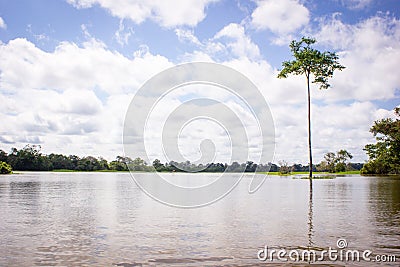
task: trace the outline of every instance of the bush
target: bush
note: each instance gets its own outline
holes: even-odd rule
[[[377,160],[373,160],[366,163],[361,170],[361,174],[367,174],[365,175],[372,174],[387,174],[389,169],[390,169],[389,165],[382,161]]]
[[[10,165],[5,162],[1,161],[0,162],[0,174],[7,174],[12,173],[12,169]]]
[[[279,162],[280,166],[279,170],[279,174],[284,175],[293,173],[292,172],[292,167],[288,165],[288,164],[285,160]]]

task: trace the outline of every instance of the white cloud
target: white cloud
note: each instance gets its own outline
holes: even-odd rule
[[[0,83],[1,88],[10,92],[16,91],[22,88],[41,88],[62,91],[69,89],[92,89],[96,88],[109,94],[134,91],[147,79],[161,70],[171,65],[167,59],[161,56],[153,55],[148,52],[132,59],[129,59],[118,53],[107,50],[104,45],[93,40],[85,43],[83,47],[79,47],[73,43],[63,42],[51,53],[45,52],[35,46],[35,45],[24,39],[15,39],[0,47],[0,67],[2,71]]]
[[[315,30],[315,36],[321,43],[340,51],[340,62],[347,67],[343,72],[337,72],[332,80],[333,88],[326,93],[326,99],[335,101],[349,99],[364,101],[393,98],[400,87],[400,76],[394,70],[398,68],[398,63],[400,60],[400,21],[389,16],[379,15],[360,22],[354,25],[345,24],[340,19],[340,15],[337,14],[330,18],[321,20],[320,27]],[[316,97],[320,97],[320,93],[316,93]]]
[[[295,31],[308,24],[310,15],[308,9],[297,0],[261,0],[256,2],[257,6],[253,12],[251,16],[251,24],[257,29],[263,30],[267,29],[276,34],[283,35],[291,33]]]
[[[178,38],[182,42],[187,42],[195,45],[198,50],[191,53],[187,53],[181,57],[185,62],[189,59],[196,61],[213,61],[212,58],[220,60],[222,58],[245,58],[256,59],[260,57],[260,51],[258,46],[252,41],[250,36],[246,34],[244,26],[236,23],[230,23],[218,32],[211,38],[202,42],[194,35],[193,31],[181,29],[176,29],[175,32]],[[197,57],[193,58],[196,53]]]
[[[237,142],[237,139],[243,138],[243,130],[249,133],[250,143],[257,143],[260,137],[257,130],[247,125],[255,125],[254,121],[249,110],[243,109],[244,104],[242,100],[226,90],[216,86],[193,84],[177,88],[155,101],[153,94],[149,97],[143,96],[138,103],[146,103],[151,106],[153,102],[155,103],[150,115],[148,113],[145,136],[147,141],[146,145],[151,153],[149,156],[153,159],[156,157],[164,161],[162,150],[164,144],[164,148],[170,148],[161,141],[162,134],[167,133],[178,133],[180,128],[182,131],[181,139],[183,144],[189,144],[184,140],[191,140],[191,145],[182,148],[183,154],[190,154],[199,147],[201,139],[208,137],[213,140],[217,140],[216,150],[222,152],[216,158],[217,162],[228,158],[231,150],[225,134],[220,131],[222,127],[215,128],[216,124],[209,120],[203,120],[209,123],[200,123],[201,127],[190,124],[184,127],[184,123],[196,118],[199,114],[208,118],[208,113],[231,132],[230,137],[235,137],[235,150],[241,152],[235,155],[236,160],[247,161],[246,151],[237,146],[244,146],[244,142]],[[188,103],[184,105],[187,101],[197,100],[203,97],[208,98],[224,104],[208,103]],[[132,115],[138,114],[143,111],[143,107],[139,106],[135,106]],[[136,144],[132,144],[130,151],[141,152]],[[140,131],[139,124],[132,123],[133,131]],[[182,161],[177,156],[171,156],[168,160],[175,160]],[[165,127],[174,127],[171,131],[167,131]],[[171,119],[171,122],[165,123],[166,119]],[[253,158],[257,156],[253,155],[256,151],[250,156]],[[193,154],[190,160],[197,156]],[[183,129],[190,129],[184,132]],[[203,133],[199,133],[200,128]],[[236,117],[232,116],[236,113]]]
[[[172,27],[182,25],[194,26],[205,18],[205,9],[207,5],[218,0],[176,0],[172,1],[156,0],[150,0],[146,1],[136,0],[127,1],[123,0],[67,0],[69,3],[78,8],[88,8],[97,4],[110,11],[112,15],[124,19],[129,19],[136,23],[141,23],[147,19],[150,19],[165,27]]]
[[[202,45],[200,41],[198,39],[194,34],[192,30],[182,29],[175,29],[175,33],[180,41],[182,42],[186,42],[193,43],[193,44],[201,46]]]
[[[260,52],[258,46],[254,43],[252,41],[250,37],[246,35],[245,30],[243,26],[235,23],[230,23],[232,24],[227,25],[214,36],[214,40],[218,40],[226,38],[228,39],[225,42],[226,46],[232,54],[234,56],[241,57],[256,58],[260,56]],[[215,49],[215,46],[211,47]]]
[[[122,18],[119,23],[119,27],[117,31],[115,33],[115,38],[118,43],[122,46],[127,45],[129,41],[129,39],[133,33],[133,29],[130,27],[127,28],[129,29],[125,29],[125,26]]]
[[[366,158],[365,152],[361,150],[365,144],[374,142],[372,134],[368,130],[380,111],[370,102],[355,102],[349,105],[339,104],[331,104],[324,106],[313,105],[313,138],[315,146],[322,154],[329,152],[335,152],[341,149],[345,149],[354,154],[355,159],[359,162]]]
[[[7,27],[6,23],[5,23],[3,18],[1,16],[0,19],[0,28],[2,29],[6,29]]]
[[[81,24],[81,29],[86,39],[92,39],[92,35],[90,33],[88,29],[88,25],[84,24]]]
[[[38,48],[30,42],[24,39],[16,39],[0,45],[0,101],[5,104],[0,105],[0,134],[2,142],[19,148],[28,143],[43,143],[44,153],[54,152],[59,153],[85,155],[103,155],[109,159],[122,154],[122,128],[126,108],[134,93],[141,85],[145,81],[158,72],[172,65],[167,59],[161,56],[153,55],[147,50],[139,52],[131,59],[125,57],[118,53],[109,51],[103,44],[91,39],[81,47],[69,42],[60,43],[54,51],[46,52]]]
[[[50,37],[43,33],[37,33],[32,29],[32,25],[28,23],[26,31],[32,35],[35,39],[38,42],[49,41]]]
[[[0,102],[4,103],[0,107],[0,130],[1,142],[20,147],[29,142],[43,142],[46,152],[104,155],[109,158],[122,153],[121,138],[125,111],[134,92],[144,81],[172,64],[167,58],[151,54],[147,46],[143,46],[130,58],[109,50],[104,44],[92,38],[88,32],[87,41],[82,47],[68,42],[60,43],[53,52],[45,52],[25,39],[16,39],[0,46]],[[396,71],[400,56],[400,29],[398,20],[387,16],[376,16],[353,25],[342,23],[339,15],[319,21],[321,26],[313,34],[322,44],[340,52],[340,62],[347,67],[344,71],[335,73],[331,89],[322,91],[312,88],[313,108],[313,145],[315,162],[319,162],[325,152],[347,149],[356,157],[352,161],[365,161],[364,145],[375,140],[368,131],[373,121],[390,115],[391,111],[377,107],[373,100],[380,99],[392,99],[400,85],[400,81]],[[182,61],[217,61],[232,67],[246,75],[256,84],[270,106],[276,125],[276,153],[275,162],[282,159],[291,162],[307,163],[307,99],[304,77],[296,76],[281,80],[276,78],[277,70],[260,56],[260,52],[243,25],[229,24],[209,40],[201,41],[194,35],[193,31],[180,29],[175,32],[180,40],[194,44],[198,50],[182,55]],[[185,137],[198,138],[200,133],[185,133]],[[166,102],[165,109],[171,108],[176,103]],[[197,147],[192,146],[186,151],[192,153]],[[206,128],[199,124],[198,129]]]
[[[278,71],[271,66],[267,61],[260,59],[253,59],[246,57],[237,57],[221,62],[241,72],[254,82],[264,96],[271,109],[276,129],[276,147],[275,162],[286,160],[292,163],[298,163],[307,164],[308,159],[307,134],[307,96],[305,79],[301,76],[292,76],[287,79],[276,79]],[[369,132],[369,128],[375,120],[389,116],[392,112],[388,110],[378,108],[372,101],[358,100],[353,95],[349,98],[345,86],[339,96],[351,101],[347,103],[343,103],[330,95],[340,88],[335,80],[335,87],[328,90],[319,90],[313,86],[312,91],[313,104],[312,109],[312,119],[314,160],[316,164],[323,159],[323,155],[329,151],[336,151],[342,149],[346,149],[352,153],[354,157],[353,162],[362,162],[368,158],[363,150],[365,144],[374,142],[374,138]],[[190,55],[186,54],[187,60],[208,57],[202,51],[195,51]],[[369,97],[373,100],[376,93],[375,89],[365,88],[363,89],[373,94]]]
[[[362,9],[367,7],[375,0],[341,0],[341,3],[345,6],[350,9]]]

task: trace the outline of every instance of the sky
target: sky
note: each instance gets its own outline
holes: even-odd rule
[[[291,76],[287,79],[276,79],[282,61],[292,59],[288,45],[291,40],[307,36],[318,39],[317,48],[336,52],[346,69],[336,73],[330,81],[332,87],[327,90],[319,90],[316,86],[312,86],[312,120],[314,160],[319,163],[326,152],[347,149],[354,157],[352,162],[363,162],[368,159],[362,147],[375,141],[369,130],[375,120],[394,116],[392,110],[400,104],[400,78],[398,67],[400,60],[400,0],[262,0],[258,1],[224,0],[125,0],[0,0],[0,150],[9,151],[13,147],[21,148],[27,144],[41,144],[43,154],[54,153],[101,156],[109,160],[123,154],[122,136],[125,114],[134,95],[145,82],[161,71],[186,62],[214,62],[228,66],[244,74],[256,85],[269,107],[274,121],[275,133],[275,163],[282,161],[307,164],[307,97],[305,77]],[[182,132],[183,138],[180,147],[183,155],[197,154],[190,149],[200,146],[201,137],[193,133],[204,127],[201,122]],[[209,131],[209,136],[218,138],[223,133],[213,126]],[[223,141],[215,144],[219,152],[229,149]],[[165,99],[165,108],[178,99]],[[161,131],[155,124],[154,132]]]

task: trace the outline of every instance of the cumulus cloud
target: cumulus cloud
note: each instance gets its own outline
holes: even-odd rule
[[[102,44],[94,41],[86,42],[82,48],[73,43],[65,42],[59,44],[56,48],[54,52],[46,52],[40,49],[30,42],[25,39],[13,39],[7,44],[0,45],[0,69],[2,70],[0,84],[1,88],[11,93],[23,88],[41,88],[62,91],[69,89],[92,89],[96,88],[109,94],[125,92],[129,92],[138,88],[147,78],[172,64],[164,56],[153,55],[148,52],[132,59],[127,58],[120,54],[106,49]]]
[[[254,43],[252,41],[250,37],[246,35],[245,30],[243,26],[235,23],[230,23],[232,24],[227,25],[214,36],[214,40],[217,40],[227,38],[227,41],[224,42],[229,50],[234,56],[241,57],[256,58],[260,56],[260,52],[258,46]]]
[[[340,19],[340,15],[336,13],[333,17],[321,19],[320,25],[315,31],[316,38],[323,44],[339,51],[340,61],[346,67],[345,71],[337,73],[332,81],[334,87],[326,93],[326,99],[335,101],[353,99],[360,101],[385,100],[396,97],[396,93],[400,86],[400,76],[392,70],[397,69],[400,58],[400,21],[388,15],[378,15],[365,20],[353,25],[343,23]],[[319,92],[315,97],[319,97]]]
[[[363,150],[365,144],[374,142],[374,138],[369,132],[369,128],[375,120],[391,116],[393,111],[380,108],[373,102],[378,99],[393,99],[400,85],[397,73],[393,72],[399,59],[399,33],[398,20],[385,16],[376,16],[353,25],[343,23],[340,19],[340,15],[336,14],[332,17],[321,20],[320,27],[312,34],[329,50],[335,50],[339,52],[340,62],[347,67],[343,72],[336,72],[331,82],[332,86],[329,90],[319,90],[313,85],[312,91],[313,105],[312,110],[313,144],[315,161],[319,162],[328,151],[336,151],[342,149],[346,149],[354,155],[353,161],[362,162],[368,158]],[[281,80],[276,78],[278,71],[265,60],[247,56],[240,56],[242,53],[231,53],[231,58],[217,61],[235,68],[244,74],[252,80],[263,94],[272,111],[276,128],[276,153],[275,162],[283,159],[292,163],[296,162],[307,163],[307,97],[304,77],[296,76]],[[239,36],[251,39],[240,30],[241,26],[233,23],[217,33],[213,43],[218,43],[225,49],[229,40],[231,47],[240,46],[242,38],[232,38],[224,40],[225,36]],[[186,55],[186,60],[193,60],[202,59],[213,60],[202,46],[199,50]]]
[[[295,31],[308,24],[310,15],[308,9],[297,0],[261,0],[256,2],[257,6],[251,15],[251,24],[257,29],[263,30],[267,29],[274,33],[280,35],[284,35],[289,34]]]
[[[236,23],[230,23],[217,32],[212,38],[200,41],[191,30],[177,29],[176,28],[175,33],[180,41],[195,45],[196,49],[194,52],[185,54],[182,58],[185,61],[189,60],[202,61],[220,61],[221,58],[245,58],[256,59],[260,57],[260,51],[258,46],[252,41],[250,36],[247,34],[244,26]],[[197,54],[197,58],[193,58],[193,54]]]
[[[131,58],[110,50],[102,43],[92,38],[88,32],[87,42],[80,46],[70,42],[61,42],[54,51],[46,52],[24,39],[16,39],[0,45],[0,121],[0,139],[3,144],[20,147],[29,142],[44,143],[45,152],[103,155],[111,158],[122,153],[122,130],[126,109],[137,88],[151,76],[173,65],[166,57],[152,54],[147,46],[143,46],[135,52]],[[340,62],[347,67],[343,72],[335,73],[331,89],[322,91],[312,87],[313,144],[315,161],[320,161],[326,152],[347,149],[355,156],[353,161],[362,161],[367,158],[362,149],[365,144],[375,141],[368,130],[373,121],[391,115],[391,111],[379,108],[374,99],[393,99],[400,85],[400,81],[396,71],[400,55],[400,29],[398,20],[386,15],[379,15],[352,25],[342,22],[339,14],[332,17],[320,19],[319,26],[311,32],[325,47],[339,51]],[[261,57],[258,46],[253,42],[244,25],[232,23],[225,26],[211,38],[204,41],[197,38],[192,30],[178,28],[175,32],[180,41],[195,44],[195,51],[183,55],[181,61],[215,61],[229,66],[241,72],[252,80],[264,96],[272,111],[276,129],[276,161],[282,160],[307,164],[307,98],[304,77],[296,76],[281,80],[276,78],[278,71],[266,60]],[[208,130],[201,122],[195,128],[197,132],[184,132],[182,142],[184,152],[189,155],[198,155],[198,146],[188,141],[205,136],[200,130]],[[180,95],[171,101],[165,101],[158,114],[166,115],[169,110],[177,105],[184,95]],[[210,128],[209,133],[222,137],[218,128]],[[221,97],[216,90],[211,90],[210,96]],[[239,107],[229,105],[232,110],[239,111]],[[159,134],[160,129],[154,128],[154,135]],[[192,92],[196,96],[205,91]],[[258,7],[265,3],[258,1]],[[88,1],[89,6],[95,2]],[[251,136],[256,138],[256,132]],[[218,146],[219,151],[224,151]]]
[[[375,104],[373,96],[382,90],[368,88],[367,84],[363,89],[369,91],[371,101],[359,100],[355,98],[349,98],[345,87],[341,89],[343,95],[339,95],[340,98],[333,98],[332,94],[337,95],[338,86],[327,90],[319,90],[313,87],[312,93],[312,121],[314,157],[316,162],[320,161],[325,153],[342,149],[346,149],[354,155],[353,161],[362,162],[368,158],[362,149],[366,144],[375,142],[373,136],[369,132],[369,128],[375,120],[393,116],[393,111],[380,108]],[[292,163],[297,162],[306,163],[307,139],[307,98],[304,78],[296,76],[283,80],[276,79],[276,73],[265,64],[253,62],[234,62],[237,68],[241,67],[241,71],[253,80],[264,95],[271,108],[276,128],[276,153],[275,161],[284,159]],[[344,103],[339,99],[345,99],[350,102]]]
[[[165,27],[172,27],[182,25],[194,26],[198,23],[203,20],[206,15],[205,12],[207,5],[218,0],[176,0],[172,1],[154,0],[145,1],[137,0],[126,1],[122,0],[114,1],[116,0],[67,0],[67,2],[78,8],[88,8],[97,4],[103,8],[111,12],[112,15],[123,19],[129,19],[136,23],[141,23],[147,19],[154,21]]]
[[[230,92],[217,86],[200,84],[193,84],[173,89],[157,101],[147,119],[145,134],[145,143],[151,152],[150,159],[158,158],[163,161],[170,160],[182,161],[199,159],[207,153],[212,153],[212,151],[200,151],[201,142],[205,139],[212,140],[216,148],[215,162],[246,161],[250,159],[255,161],[260,155],[260,131],[255,118],[243,100]],[[170,147],[175,144],[179,145],[179,152],[183,155],[187,155],[186,159],[181,158],[179,154]],[[252,145],[256,148],[253,152],[248,149]],[[143,101],[155,101],[145,97]],[[175,142],[175,138],[179,135],[179,139]],[[168,158],[164,157],[165,150]],[[160,131],[160,125],[164,126]],[[249,159],[247,154],[249,150]],[[166,135],[168,138],[163,139]]]
[[[307,164],[307,94],[304,77],[296,76],[281,80],[276,78],[278,71],[271,66],[267,61],[260,59],[254,60],[244,57],[238,57],[221,62],[222,64],[232,67],[247,76],[257,87],[264,97],[271,110],[274,119],[276,148],[274,161],[285,160],[291,163],[298,163]],[[367,159],[365,153],[362,149],[365,144],[374,142],[372,135],[368,131],[374,120],[388,116],[390,111],[377,108],[372,102],[357,102],[346,104],[339,102],[334,102],[327,104],[314,100],[312,108],[313,126],[313,145],[315,162],[322,160],[325,153],[342,149],[346,149],[354,155],[353,161],[362,162]],[[202,58],[203,52],[193,52],[191,59]],[[312,89],[313,99],[316,93],[327,94],[327,90],[321,91]]]
[[[239,59],[225,63],[240,71],[252,80],[263,94],[273,114],[276,132],[276,141],[275,162],[285,160],[291,163],[298,163],[307,164],[307,98],[306,85],[303,77],[295,76],[282,80],[276,78],[277,72],[265,61],[256,62]],[[348,103],[336,102],[324,103],[314,97],[318,93],[320,98],[329,99],[329,90],[321,91],[313,87],[312,94],[313,101],[312,108],[313,149],[315,162],[322,160],[325,153],[342,149],[346,149],[352,153],[354,157],[353,162],[362,162],[368,158],[362,149],[366,144],[374,142],[374,138],[369,132],[369,128],[375,120],[390,116],[393,112],[379,108],[371,101],[352,101]]]
[[[27,143],[44,143],[45,152],[103,155],[110,158],[122,154],[122,128],[124,115],[128,104],[132,96],[142,83],[156,73],[172,65],[167,59],[161,56],[153,55],[148,50],[139,52],[131,60],[118,53],[109,51],[106,47],[93,40],[86,42],[81,48],[74,43],[62,42],[53,52],[45,52],[30,42],[24,39],[15,39],[0,45],[0,101],[5,104],[0,105],[0,134],[2,141],[10,146],[22,147]]]

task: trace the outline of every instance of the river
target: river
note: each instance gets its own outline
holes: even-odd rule
[[[201,208],[187,209],[170,207],[153,200],[138,188],[128,173],[77,173],[24,172],[0,177],[0,266],[231,266],[307,266],[307,261],[296,262],[288,256],[289,251],[338,249],[337,241],[344,238],[347,245],[343,249],[363,251],[370,250],[372,254],[366,259],[342,261],[324,257],[319,266],[400,266],[400,177],[363,177],[355,175],[313,181],[312,193],[307,180],[275,176],[269,177],[255,194],[247,193],[249,178],[245,177],[233,191],[218,202]],[[263,261],[257,258],[264,256],[266,246],[268,251],[286,249],[287,253],[282,261],[276,258]],[[198,176],[214,179],[218,174],[177,174],[183,179],[194,179]],[[376,255],[388,261],[393,255],[398,262],[376,262]]]

